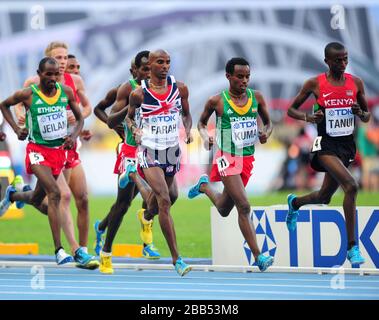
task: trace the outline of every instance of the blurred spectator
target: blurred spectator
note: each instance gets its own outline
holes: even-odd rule
[[[301,189],[313,189],[316,182],[316,173],[309,165],[309,152],[316,134],[314,126],[310,124],[306,124],[305,126],[300,128],[298,134],[292,142],[284,142],[287,153],[287,157],[283,164],[279,175],[274,184],[274,189],[278,190]]]

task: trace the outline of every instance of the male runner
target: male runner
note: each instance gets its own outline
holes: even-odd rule
[[[137,144],[139,144],[138,159],[141,173],[151,188],[155,197],[150,197],[148,208],[154,207],[153,203],[157,201],[160,226],[170,249],[174,267],[179,275],[183,276],[192,269],[183,261],[178,252],[174,227],[172,218],[170,214],[171,203],[169,192],[170,187],[174,181],[174,174],[179,171],[180,165],[179,130],[179,121],[181,115],[186,133],[186,143],[190,143],[193,139],[191,133],[192,119],[190,113],[188,99],[188,89],[184,83],[176,82],[173,76],[168,76],[170,65],[170,56],[165,50],[157,50],[149,53],[149,62],[151,70],[151,78],[141,82],[141,86],[130,93],[128,113],[126,120],[129,129],[132,133]],[[139,124],[135,121],[137,111],[141,120]]]
[[[75,141],[83,125],[83,117],[76,102],[74,94],[70,87],[59,84],[59,65],[55,59],[48,57],[41,60],[37,72],[39,78],[38,85],[33,84],[29,87],[16,92],[0,104],[1,110],[5,118],[17,135],[19,140],[25,140],[29,135],[29,142],[26,149],[26,169],[29,174],[33,174],[38,178],[35,191],[17,192],[13,186],[8,186],[2,203],[7,208],[13,201],[21,201],[32,205],[48,216],[54,242],[56,259],[57,264],[63,264],[72,261],[72,257],[66,254],[61,244],[60,233],[61,226],[60,221],[61,210],[60,206],[61,196],[59,188],[56,181],[66,162],[66,151],[74,147]],[[80,266],[93,269],[98,267],[99,263],[91,256],[72,238],[70,243],[74,259]],[[26,128],[19,127],[15,122],[9,107],[22,102],[26,109]],[[68,104],[76,121],[70,134],[68,131],[68,119],[66,109]],[[48,206],[42,202],[46,195],[48,199]]]
[[[343,205],[346,223],[348,241],[347,246],[347,258],[353,266],[362,264],[366,261],[361,255],[355,235],[356,217],[356,199],[359,187],[356,181],[348,169],[349,165],[355,160],[356,146],[354,140],[355,116],[359,117],[364,123],[370,120],[363,82],[360,78],[344,72],[348,63],[348,54],[346,48],[338,42],[331,42],[325,48],[325,62],[328,66],[328,71],[306,81],[289,108],[288,115],[293,118],[317,124],[318,135],[313,144],[311,155],[311,166],[315,171],[326,172],[321,189],[301,197],[291,194],[287,197],[289,209],[286,220],[289,231],[295,230],[300,207],[306,204],[328,204],[336,190],[341,186],[345,194]],[[317,101],[317,110],[311,115],[298,110],[312,93]]]
[[[216,140],[218,149],[215,155],[210,175],[210,181],[222,181],[224,188],[222,193],[215,192],[209,185],[209,179],[207,175],[201,176],[197,184],[189,190],[188,197],[192,199],[202,193],[206,194],[223,217],[227,217],[235,205],[237,207],[239,227],[255,259],[257,265],[261,271],[265,271],[274,261],[273,257],[262,255],[257,243],[255,230],[251,225],[250,215],[251,209],[245,189],[252,173],[254,160],[255,144],[258,139],[262,144],[266,143],[272,131],[272,125],[264,98],[260,92],[248,88],[250,73],[249,63],[243,58],[231,58],[226,65],[226,77],[229,82],[229,89],[209,98],[200,117],[198,124],[198,130],[204,142],[205,148],[209,150],[213,146],[214,138],[208,135],[207,124],[212,114],[216,113]],[[264,125],[262,131],[258,129],[257,120],[258,114]]]

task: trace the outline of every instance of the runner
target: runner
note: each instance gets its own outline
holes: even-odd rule
[[[218,149],[215,155],[210,175],[211,181],[222,181],[224,188],[221,194],[215,191],[209,186],[209,179],[207,175],[201,176],[197,184],[189,190],[188,197],[192,199],[202,193],[206,194],[223,217],[227,217],[235,205],[237,209],[239,226],[260,270],[264,271],[273,264],[273,257],[262,255],[257,243],[255,230],[251,225],[250,215],[251,209],[245,189],[253,170],[255,144],[258,139],[262,144],[266,143],[272,131],[272,125],[264,98],[260,92],[247,88],[250,77],[250,70],[249,63],[243,58],[231,58],[226,65],[226,77],[229,82],[229,89],[209,98],[198,123],[198,129],[208,151],[214,145],[214,138],[208,135],[207,125],[211,115],[215,112],[217,122],[216,126],[217,134],[216,138]],[[258,131],[257,118],[259,114],[264,126],[262,130]]]
[[[343,204],[346,223],[348,241],[346,245],[347,251],[347,258],[352,265],[359,265],[365,262],[359,250],[358,241],[355,236],[356,218],[356,199],[359,186],[347,167],[355,160],[356,146],[354,140],[355,116],[359,117],[364,123],[370,120],[363,82],[360,78],[344,72],[348,63],[348,54],[346,48],[341,43],[331,42],[325,48],[325,62],[328,66],[328,71],[306,81],[289,108],[288,115],[293,118],[317,124],[318,135],[313,144],[311,155],[311,166],[315,171],[326,172],[321,189],[301,197],[291,194],[287,197],[289,209],[286,219],[287,227],[290,232],[295,230],[300,207],[307,204],[329,204],[333,195],[340,185],[345,193]],[[317,101],[315,114],[308,114],[298,110],[312,93]]]
[[[76,139],[83,125],[83,117],[76,102],[72,89],[67,86],[59,84],[59,65],[55,59],[48,57],[41,60],[37,72],[39,78],[38,85],[34,84],[27,88],[18,91],[1,103],[1,110],[6,120],[15,132],[20,140],[25,140],[29,135],[29,142],[26,149],[26,165],[27,173],[34,174],[37,178],[36,188],[32,191],[18,192],[12,185],[8,186],[0,206],[2,211],[7,209],[13,201],[19,201],[31,204],[43,213],[48,215],[54,243],[56,260],[57,264],[64,264],[73,261],[72,257],[65,252],[61,243],[60,232],[61,226],[60,221],[61,211],[60,207],[61,195],[56,181],[65,164],[67,150],[73,148]],[[70,242],[72,253],[79,266],[91,269],[96,269],[100,265],[92,256],[88,255],[82,247],[81,248],[73,237]],[[23,103],[27,112],[26,128],[22,128],[17,125],[9,108],[19,103]],[[68,119],[66,109],[68,104],[76,121],[70,134],[68,131]],[[48,199],[48,206],[42,202],[46,195]]]

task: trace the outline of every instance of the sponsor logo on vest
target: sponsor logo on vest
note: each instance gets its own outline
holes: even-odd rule
[[[346,95],[349,96],[353,96],[353,90],[346,90]]]
[[[40,100],[42,99],[38,99],[36,102],[36,104],[42,104],[44,103]]]
[[[354,104],[354,102],[352,98],[348,98],[348,99],[343,98],[341,99],[334,99],[324,100],[325,104],[325,107],[336,106],[350,106]]]
[[[42,114],[44,113],[61,112],[66,111],[66,107],[64,106],[51,106],[47,107],[39,107],[37,110],[37,112]]]
[[[332,116],[340,116],[351,115],[353,114],[351,109],[336,109],[328,111],[329,115]]]

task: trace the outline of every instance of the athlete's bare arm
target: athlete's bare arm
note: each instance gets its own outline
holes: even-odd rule
[[[141,87],[138,88],[132,91],[129,97],[129,104],[127,116],[125,119],[128,127],[129,129],[132,133],[133,137],[137,144],[141,144],[142,133],[142,129],[138,128],[137,127],[134,118],[135,120],[135,114],[136,108],[140,107],[143,101],[143,91]]]
[[[23,104],[22,103],[18,103],[20,104],[15,105],[15,113],[18,123],[18,125],[23,126],[25,125],[25,109]],[[30,86],[32,84],[39,84],[39,76],[37,75],[29,78],[25,81],[23,87],[26,88]]]
[[[17,123],[16,123],[10,110],[10,107],[18,104],[25,105],[26,108],[29,108],[32,98],[32,91],[30,88],[26,88],[17,91],[11,96],[4,100],[0,105],[1,111],[5,119],[9,124],[12,128],[16,134],[19,140],[25,140],[28,135],[28,129],[24,128],[20,128]]]
[[[71,88],[67,86],[62,86],[68,98],[68,104],[76,120],[76,124],[74,128],[72,133],[65,138],[64,148],[67,149],[72,149],[74,146],[75,142],[81,131],[83,127],[84,123],[84,118],[80,110],[80,108],[76,101],[74,94]]]
[[[118,89],[117,94],[116,101],[113,107],[112,107],[110,115],[108,117],[108,122],[107,120],[108,127],[112,129],[119,125],[124,121],[126,116],[128,112],[129,96],[132,90],[131,84],[129,82],[125,83]]]
[[[78,75],[74,74],[71,74],[73,80],[75,85],[77,95],[78,95],[82,109],[81,111],[84,119],[91,115],[92,110],[92,107],[90,102],[87,96],[83,79]]]
[[[369,111],[368,113],[368,105],[367,100],[365,95],[365,91],[363,82],[360,78],[353,76],[355,84],[356,84],[357,88],[357,103],[352,106],[352,112],[358,116],[360,117],[361,121],[365,122],[369,122],[371,115]]]
[[[110,90],[106,95],[104,99],[103,99],[96,105],[94,109],[94,113],[99,120],[106,124],[107,124],[108,116],[105,110],[111,106],[116,100],[117,93],[118,87],[115,87]]]
[[[105,110],[113,105],[114,102],[116,101],[117,93],[119,86],[113,88],[107,93],[106,97],[99,102],[94,109],[94,113],[100,121],[101,121],[107,125],[108,125],[107,120],[108,122],[108,116]],[[120,138],[124,140],[124,130],[122,126],[123,125],[119,125],[114,128],[116,132],[120,137]]]
[[[209,136],[207,126],[209,120],[212,115],[215,111],[217,116],[221,116],[222,114],[222,99],[220,95],[216,95],[209,98],[206,103],[203,111],[201,115],[200,116],[197,127],[201,137],[202,138],[204,142],[204,146],[206,150],[210,150],[212,147],[214,143],[214,138],[213,136]]]
[[[193,137],[191,133],[192,125],[192,117],[190,113],[189,101],[188,100],[189,96],[189,92],[187,87],[184,83],[180,82],[177,82],[177,83],[181,98],[182,110],[182,119],[186,134],[185,144],[189,144],[193,141]]]
[[[319,91],[317,77],[313,77],[305,82],[299,93],[297,95],[289,108],[287,112],[288,116],[289,116],[295,119],[313,123],[317,123],[321,122],[324,116],[323,111],[319,110],[315,113],[313,115],[302,112],[298,110],[308,97],[313,93],[316,99],[317,99],[319,95]]]
[[[260,131],[259,129],[259,139],[262,144],[266,143],[272,132],[273,128],[271,120],[269,115],[268,108],[263,96],[259,91],[255,91],[255,96],[257,100],[258,104],[258,112],[264,126]]]

